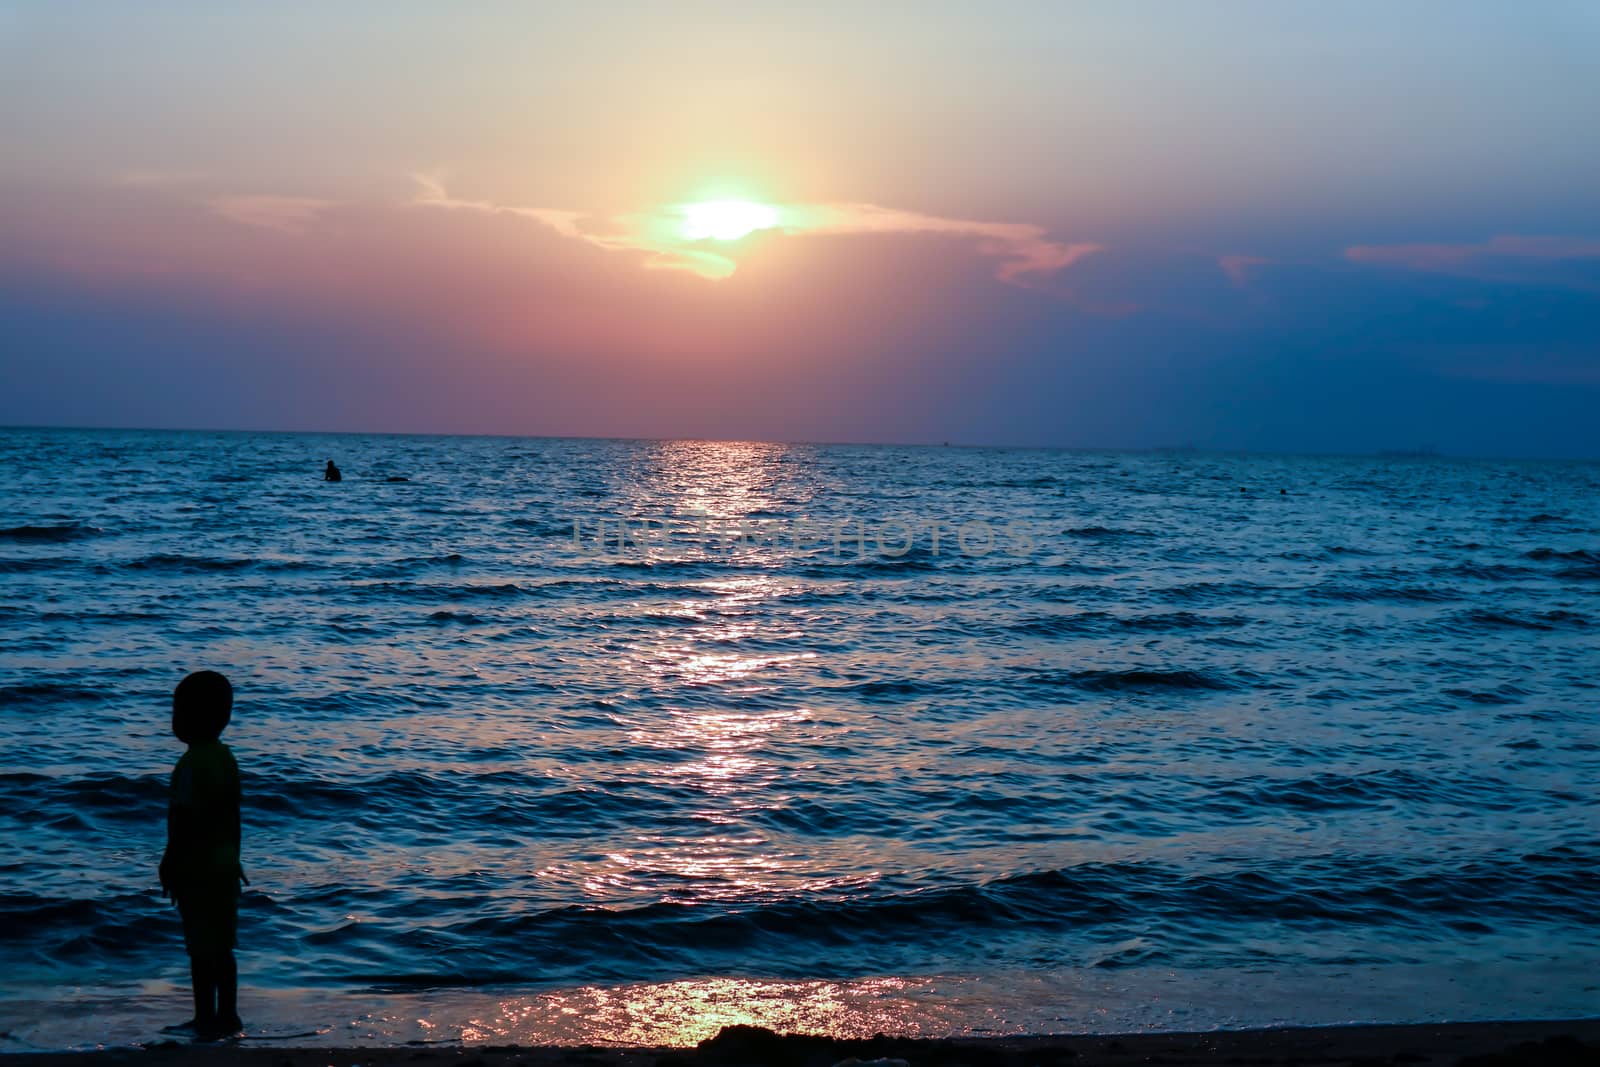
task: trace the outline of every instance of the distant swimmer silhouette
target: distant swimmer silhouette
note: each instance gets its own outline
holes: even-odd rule
[[[340,470],[330,458],[327,462],[324,474],[324,480],[331,482],[338,482],[342,481],[342,475]]]

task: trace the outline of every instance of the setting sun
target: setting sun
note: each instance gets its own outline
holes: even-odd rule
[[[684,206],[681,233],[688,240],[711,239],[725,241],[737,240],[757,230],[773,228],[778,222],[778,211],[770,206],[747,201],[721,200],[692,203]]]

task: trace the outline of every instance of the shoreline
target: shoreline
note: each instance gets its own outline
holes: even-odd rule
[[[304,1067],[370,1067],[374,1057],[393,1063],[394,1050],[600,1048],[692,1051],[718,1036],[750,1032],[802,1035],[842,1050],[874,1038],[935,1048],[951,1041],[997,1049],[1015,1042],[1074,1042],[1112,1036],[1157,1042],[1242,1034],[1304,1034],[1312,1041],[1369,1032],[1380,1042],[1404,1029],[1486,1035],[1480,1046],[1490,1051],[1494,1036],[1552,1025],[1578,1028],[1600,1026],[1600,992],[1587,959],[1573,958],[1562,967],[1346,968],[1269,974],[1258,971],[1071,973],[882,977],[844,981],[711,977],[663,982],[549,988],[493,987],[402,992],[365,989],[247,987],[240,1005],[249,1030],[229,1047],[242,1054],[315,1048],[345,1050],[337,1058]],[[192,1014],[188,989],[166,979],[148,979],[138,985],[0,988],[0,1056],[53,1055],[121,1048],[149,1056],[175,1042],[159,1028]]]
[[[1457,1064],[1467,1067],[1553,1067],[1600,1064],[1600,1017],[1561,1020],[1411,1024],[1364,1024],[1209,1031],[968,1038],[843,1038],[797,1034],[781,1035],[760,1027],[730,1026],[692,1048],[640,1046],[539,1046],[411,1043],[389,1046],[282,1046],[244,1042],[191,1044],[174,1041],[88,1051],[0,1052],[7,1067],[99,1067],[135,1059],[143,1067],[215,1067],[223,1063],[257,1067],[695,1067],[826,1067],[854,1061],[861,1067],[927,1067],[1057,1065],[1080,1067],[1130,1067],[1134,1064],[1188,1065]]]

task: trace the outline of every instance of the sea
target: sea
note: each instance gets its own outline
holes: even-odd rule
[[[693,1044],[733,1022],[834,1034],[976,1035],[1600,1015],[1600,463],[1449,459],[481,437],[5,429],[0,437],[0,1051],[146,1044],[190,1013],[180,922],[156,884],[170,772],[183,747],[170,733],[170,691],[190,670],[222,670],[237,692],[229,743],[243,771],[244,870],[238,951],[246,1041],[341,1045],[425,1042]]]

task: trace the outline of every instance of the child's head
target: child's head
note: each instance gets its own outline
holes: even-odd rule
[[[172,730],[174,734],[187,745],[217,739],[230,720],[233,697],[231,685],[223,675],[214,671],[204,670],[187,675],[178,685],[173,694]]]

